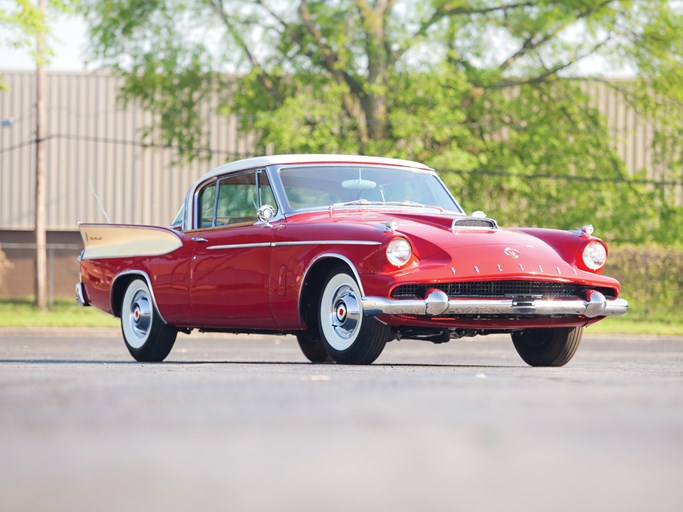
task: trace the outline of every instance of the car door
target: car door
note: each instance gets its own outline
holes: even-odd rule
[[[256,211],[263,203],[276,206],[265,172],[261,171],[249,171],[226,176],[206,185],[199,190],[196,203],[195,222],[196,229],[189,234],[194,245],[191,266],[191,285],[190,298],[192,315],[195,325],[209,327],[235,327],[268,328],[274,325],[269,299],[270,287],[271,243],[273,239],[273,231],[269,224],[258,223]]]

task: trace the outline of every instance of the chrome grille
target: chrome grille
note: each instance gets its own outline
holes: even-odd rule
[[[595,290],[610,298],[616,297],[615,290],[608,288],[592,287],[578,284],[550,282],[513,280],[515,281],[480,281],[425,284],[408,284],[400,285],[393,289],[391,297],[396,299],[411,298],[424,298],[426,291],[432,288],[443,290],[450,298],[478,298],[541,297],[549,299],[558,298],[580,298],[585,299],[587,290]]]

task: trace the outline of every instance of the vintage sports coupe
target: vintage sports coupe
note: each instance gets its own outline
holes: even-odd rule
[[[288,155],[251,158],[217,167],[192,185],[171,227],[80,223],[84,247],[76,295],[81,305],[93,305],[121,319],[123,338],[132,356],[139,361],[161,361],[170,353],[178,332],[205,331],[296,335],[303,354],[311,361],[370,365],[391,340],[416,339],[440,344],[456,338],[494,333],[510,333],[514,347],[525,362],[534,366],[561,366],[569,362],[579,345],[584,327],[609,316],[626,314],[628,302],[618,297],[620,286],[617,280],[601,275],[607,258],[607,246],[592,234],[591,225],[572,231],[521,228],[505,229],[479,211],[467,216],[432,168],[416,162],[374,157],[327,155]]]

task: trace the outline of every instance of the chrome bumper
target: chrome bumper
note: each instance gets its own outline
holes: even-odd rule
[[[589,318],[624,315],[628,309],[628,301],[621,299],[607,300],[604,295],[596,291],[588,291],[586,300],[575,299],[571,300],[521,299],[450,299],[443,291],[436,289],[429,289],[424,299],[393,300],[381,297],[363,297],[362,302],[364,313],[371,315],[398,315],[403,314],[421,316],[454,315],[509,315],[542,316],[579,315]]]
[[[83,307],[87,307],[91,305],[85,300],[85,296],[82,282],[80,282],[76,284],[75,291],[75,297],[77,304],[78,304]]]

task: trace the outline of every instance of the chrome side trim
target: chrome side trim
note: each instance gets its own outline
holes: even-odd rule
[[[216,250],[239,249],[249,248],[270,247],[300,246],[313,245],[351,245],[370,246],[381,245],[381,242],[375,241],[334,240],[315,240],[311,241],[272,242],[267,242],[244,244],[239,244],[217,245],[207,247],[207,250]]]
[[[136,275],[144,278],[149,289],[154,304],[160,317],[164,323],[167,323],[157,305],[157,301],[155,297],[154,290],[152,286],[151,280],[146,272],[141,270],[128,270],[120,273],[116,275],[112,281],[111,289],[110,294],[110,305],[114,311],[113,296],[112,294],[115,287],[116,281],[121,277],[128,275]]]
[[[588,292],[586,300],[478,299],[460,299],[450,300],[441,290],[433,289],[428,291],[426,299],[395,300],[382,297],[363,297],[362,302],[364,313],[371,315],[389,314],[394,315],[403,314],[424,316],[443,315],[513,315],[536,316],[571,315],[580,315],[589,318],[604,316],[616,316],[625,314],[628,309],[628,302],[620,298],[608,301],[601,293],[594,291]]]
[[[270,245],[274,247],[279,246],[293,246],[316,245],[353,245],[370,246],[381,245],[381,242],[377,241],[342,240],[312,240],[310,241],[302,241],[280,242],[274,242]]]
[[[205,249],[210,250],[218,250],[239,249],[250,248],[267,247],[271,247],[271,242],[261,242],[263,243],[239,244],[217,245],[213,246],[209,246]]]

